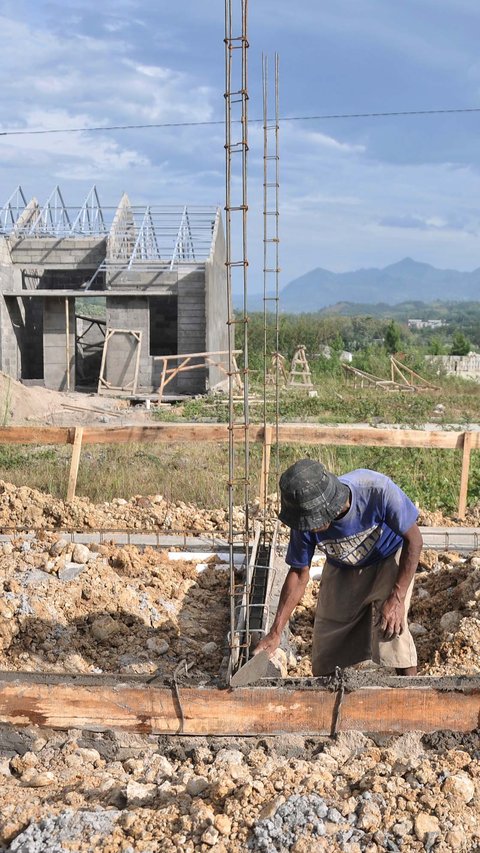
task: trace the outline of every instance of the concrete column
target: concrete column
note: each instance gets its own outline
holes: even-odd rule
[[[63,391],[75,389],[75,298],[58,297],[44,297],[43,327],[44,331],[44,371],[45,387]],[[67,360],[68,362],[68,377],[67,374]]]

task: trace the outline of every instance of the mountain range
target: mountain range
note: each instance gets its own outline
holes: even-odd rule
[[[480,268],[467,272],[438,269],[428,264],[406,258],[382,269],[374,268],[338,273],[321,268],[314,269],[288,283],[280,292],[280,311],[287,313],[315,312],[340,303],[352,303],[375,304],[380,302],[392,305],[407,301],[430,302],[435,300],[456,301],[470,300],[475,301],[480,299]],[[263,311],[263,297],[253,293],[249,301],[249,309],[253,311]]]

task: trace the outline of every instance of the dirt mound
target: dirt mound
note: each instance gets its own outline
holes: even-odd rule
[[[98,545],[94,551],[83,545],[73,546],[57,536],[49,534],[39,537],[19,537],[13,544],[3,543],[0,555],[0,669],[80,673],[117,672],[169,676],[183,658],[191,667],[189,675],[197,680],[207,680],[218,675],[226,648],[229,615],[228,572],[211,563],[200,574],[191,562],[169,561],[167,553],[148,548],[143,552],[131,546]]]
[[[47,494],[25,486],[18,487],[0,480],[0,529],[6,530],[19,529],[110,530],[135,530],[159,532],[185,531],[193,533],[208,532],[218,532],[225,533],[228,529],[228,513],[223,509],[202,510],[193,505],[182,502],[169,502],[162,495],[136,496],[128,500],[120,498],[101,504],[95,504],[87,498],[77,497],[70,503],[57,499]],[[234,528],[241,532],[244,525],[244,511],[239,509],[234,511]]]
[[[86,415],[90,424],[102,421],[102,415],[109,420],[111,414],[117,421],[117,415],[126,409],[126,402],[83,393],[70,392],[66,393],[35,386],[26,386],[0,371],[0,426],[23,425],[72,425],[83,422],[83,416]]]

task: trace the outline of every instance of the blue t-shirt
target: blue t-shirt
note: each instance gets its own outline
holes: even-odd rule
[[[349,487],[351,494],[351,504],[349,510],[342,518],[331,523],[327,530],[319,532],[291,530],[290,541],[285,562],[293,568],[309,567],[317,544],[325,552],[329,562],[338,567],[360,567],[370,565],[395,553],[403,543],[403,535],[417,520],[418,510],[401,489],[386,476],[367,469],[357,469],[338,478]]]

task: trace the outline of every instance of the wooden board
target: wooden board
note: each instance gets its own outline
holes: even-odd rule
[[[250,735],[292,733],[324,735],[331,733],[336,694],[324,689],[288,689],[284,687],[259,687],[235,689],[179,688],[182,712],[173,689],[121,682],[121,678],[97,677],[84,678],[45,676],[4,672],[0,676],[0,722],[20,726],[36,725],[58,729],[80,728],[95,731],[122,729],[141,733],[178,734],[182,731],[181,714],[184,719],[183,733],[190,735]],[[400,733],[413,730],[428,732],[444,728],[465,733],[479,727],[480,697],[477,680],[472,679],[476,686],[462,691],[442,691],[429,687],[396,688],[366,687],[344,695],[338,722],[337,731],[354,730],[365,732]]]
[[[441,449],[464,449],[464,431],[430,431],[403,429],[383,429],[342,426],[321,426],[314,424],[281,423],[278,427],[279,441],[283,444],[303,444],[400,447],[436,448]],[[83,444],[96,444],[162,441],[169,442],[228,441],[228,426],[224,424],[165,423],[156,425],[129,427],[84,427]],[[74,442],[75,428],[43,427],[2,427],[0,431],[0,444],[65,444]],[[263,442],[264,432],[263,425],[249,425],[249,441]],[[471,450],[480,449],[480,432],[470,432]],[[242,440],[243,424],[237,431],[238,440]]]

